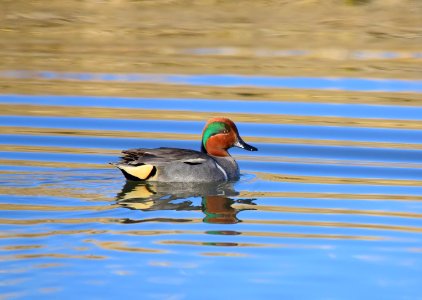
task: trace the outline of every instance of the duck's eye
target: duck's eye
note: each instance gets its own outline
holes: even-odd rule
[[[229,133],[229,131],[227,130],[223,130],[222,133],[225,134]]]

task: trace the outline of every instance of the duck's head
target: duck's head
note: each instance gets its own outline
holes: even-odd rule
[[[207,122],[205,126],[202,134],[202,138],[201,151],[209,154],[215,156],[229,156],[227,150],[232,147],[237,147],[242,148],[249,151],[257,151],[258,149],[252,146],[245,143],[239,135],[236,125],[230,119],[224,118],[212,118]]]

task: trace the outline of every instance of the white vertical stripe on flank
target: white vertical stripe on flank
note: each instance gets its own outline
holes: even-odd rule
[[[226,172],[223,168],[224,167],[221,167],[216,161],[216,165],[218,168],[223,174],[226,181],[228,180],[228,176]]]

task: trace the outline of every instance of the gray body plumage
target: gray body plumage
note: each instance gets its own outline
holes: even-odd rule
[[[113,164],[121,170],[128,180],[138,180],[125,173],[124,168],[150,165],[155,168],[151,174],[145,181],[172,182],[212,182],[237,180],[239,177],[239,169],[237,163],[231,156],[221,157],[211,156],[205,153],[193,150],[186,149],[168,148],[146,149],[141,148],[139,149],[124,150],[120,161]]]

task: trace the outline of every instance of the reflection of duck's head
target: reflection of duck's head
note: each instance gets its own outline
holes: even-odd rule
[[[207,223],[230,224],[238,223],[239,221],[236,216],[238,211],[231,206],[235,202],[231,199],[226,197],[218,196],[206,196],[202,198],[202,210],[205,215],[203,221]]]

